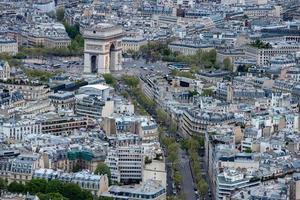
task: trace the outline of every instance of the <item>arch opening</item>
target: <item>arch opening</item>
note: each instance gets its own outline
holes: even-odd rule
[[[93,73],[97,73],[97,56],[93,55],[92,57],[91,55],[91,72]]]

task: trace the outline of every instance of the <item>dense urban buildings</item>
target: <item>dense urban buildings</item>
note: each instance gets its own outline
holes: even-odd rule
[[[0,0],[0,200],[56,200],[60,199],[79,200],[103,199],[162,200],[212,200],[239,199],[294,200],[300,199],[300,115],[300,0],[159,0],[155,1],[143,0],[102,1],[98,0]]]

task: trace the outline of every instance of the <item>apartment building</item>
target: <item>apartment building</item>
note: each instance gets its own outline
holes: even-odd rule
[[[279,18],[282,12],[282,7],[280,6],[275,6],[271,7],[246,7],[244,10],[244,14],[251,18],[255,18],[272,17],[276,18],[275,17]]]
[[[2,131],[5,136],[10,139],[19,141],[23,141],[24,137],[29,134],[41,134],[41,124],[38,122],[34,120],[20,120],[16,122],[9,122],[3,123],[2,127]]]
[[[105,118],[104,117],[103,124],[103,128],[106,134],[109,135],[114,135],[124,133],[132,133],[137,135],[141,137],[143,141],[157,141],[158,139],[158,127],[155,121],[143,116],[129,116],[123,115],[117,116],[113,116]]]
[[[8,62],[0,60],[0,80],[5,80],[10,79],[10,71],[11,73],[10,67],[8,63]]]
[[[138,145],[132,145],[128,146],[118,146],[114,148],[109,149],[108,152],[105,162],[107,164],[111,171],[111,177],[112,181],[114,181],[124,183],[138,183],[142,181],[143,175],[143,164],[144,166],[143,150],[142,146]]]
[[[73,109],[75,104],[75,97],[74,93],[70,92],[58,91],[59,92],[49,95],[49,97],[50,103],[57,109]]]
[[[126,37],[122,39],[122,50],[123,52],[134,51],[139,51],[140,47],[147,44],[147,40],[145,38],[141,37]]]
[[[109,117],[114,111],[114,102],[112,101],[104,101],[100,96],[88,95],[77,95],[76,98],[75,109],[75,113],[79,115],[87,117],[96,119],[100,119],[103,117]]]
[[[127,199],[142,200],[146,199],[153,200],[166,200],[166,191],[165,187],[161,186],[160,184],[153,180],[149,180],[139,185],[129,186],[131,187],[125,186],[116,186],[116,185],[109,187],[108,192],[104,193],[103,196],[108,197],[110,197],[114,199]]]
[[[279,43],[272,45],[272,48],[260,48],[250,47],[250,46],[245,49],[245,56],[249,58],[255,59],[258,66],[263,66],[268,65],[272,58],[275,57],[291,54],[295,54],[296,52],[300,51],[300,47],[299,43],[293,43],[281,42],[283,43]]]
[[[16,55],[18,52],[18,45],[17,41],[11,39],[5,38],[0,38],[0,53],[7,53],[11,55]]]
[[[25,102],[24,97],[21,93],[20,91],[10,91],[3,89],[5,90],[0,91],[0,113],[3,117],[8,118],[13,117],[13,116],[17,110],[25,106]]]
[[[179,41],[173,42],[170,44],[168,46],[172,52],[176,52],[180,53],[184,55],[194,55],[199,50],[204,51],[208,51],[214,49],[213,45],[206,43],[205,43],[202,41],[196,41],[192,40],[190,41]]]
[[[28,27],[28,29],[23,31],[20,33],[22,42],[20,42],[24,45],[33,46],[43,46],[47,48],[64,48],[68,47],[71,43],[71,40],[67,34],[65,28],[63,24],[57,23],[40,23],[42,24],[37,24],[33,26]]]
[[[193,108],[195,109],[188,109],[184,111],[182,115],[180,127],[185,135],[198,135],[204,132],[208,127],[216,125],[220,125],[229,123],[234,122],[234,114],[230,112],[224,113],[221,112],[203,111]]]
[[[106,174],[102,175],[94,175],[87,171],[82,171],[74,173],[66,173],[62,171],[56,171],[52,169],[48,169],[41,168],[37,169],[33,172],[33,178],[36,178],[50,180],[59,180],[66,183],[74,183],[78,185],[83,189],[90,191],[93,195],[98,196],[99,196],[104,192],[108,190],[108,178]]]
[[[48,97],[52,92],[50,91],[50,87],[45,85],[32,83],[31,82],[21,81],[0,81],[0,86],[4,87],[11,91],[18,90],[24,97],[24,99],[30,101],[47,99]]]
[[[85,128],[89,125],[89,121],[87,118],[78,116],[70,116],[64,115],[66,116],[61,116],[57,114],[50,113],[49,115],[41,116],[44,118],[40,119],[41,125],[41,129],[42,133],[46,133],[56,135],[69,135],[75,130],[80,130],[81,128]]]
[[[67,152],[66,170],[69,172],[71,172],[75,169],[79,167],[81,168],[79,169],[85,169],[94,172],[96,169],[98,164],[103,163],[105,160],[105,152],[97,153],[92,151],[84,150],[72,150]]]
[[[230,196],[236,190],[238,190],[244,188],[256,186],[260,184],[260,181],[246,177],[244,173],[240,171],[233,169],[226,169],[223,173],[219,174],[217,178],[217,183],[216,198],[217,200],[221,200],[225,198]]]
[[[1,159],[0,162],[0,177],[3,179],[8,181],[8,184],[15,181],[20,183],[24,183],[32,179],[32,175],[34,170],[38,168],[39,168],[39,155],[34,153],[32,154],[21,154],[14,158],[10,159]]]

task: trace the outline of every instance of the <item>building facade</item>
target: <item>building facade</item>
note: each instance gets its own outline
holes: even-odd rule
[[[0,60],[0,80],[5,80],[10,79],[10,71],[11,73],[10,67],[8,63],[8,62]]]
[[[143,150],[141,146],[137,145],[131,145],[129,146],[120,146],[113,149],[109,149],[107,157],[105,161],[106,165],[107,164],[111,171],[111,177],[112,181],[114,181],[124,183],[138,183],[142,181],[143,175],[143,164],[144,166]]]

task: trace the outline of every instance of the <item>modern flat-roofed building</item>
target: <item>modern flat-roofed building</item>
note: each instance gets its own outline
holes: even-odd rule
[[[90,85],[86,85],[79,88],[78,93],[79,94],[92,95],[101,97],[104,101],[105,100],[109,97],[110,87],[108,85],[98,84],[92,84]]]
[[[149,180],[140,185],[130,186],[111,186],[108,190],[108,192],[104,193],[103,196],[115,198],[113,199],[123,199],[142,200],[146,199],[153,200],[166,200],[166,189],[154,180]]]
[[[50,115],[51,113],[50,114],[42,116],[41,120],[40,118],[41,124],[41,129],[42,133],[48,134],[59,135],[69,135],[75,130],[80,130],[81,128],[85,128],[89,125],[89,121],[86,117],[76,116],[61,116],[58,114],[54,114]]]
[[[112,148],[108,150],[108,154],[106,159],[105,162],[110,169],[111,171],[111,177],[112,181],[115,181],[123,183],[138,183],[142,181],[143,175],[143,167],[144,163],[143,150],[142,146],[138,145],[131,145],[127,146],[119,146],[115,148]]]
[[[256,180],[252,180],[251,178],[247,178],[244,173],[234,169],[224,169],[226,170],[222,173],[218,175],[216,183],[216,199],[219,200],[223,199],[230,196],[234,192],[237,190],[244,188],[256,186],[260,184],[260,181]]]
[[[114,102],[112,101],[104,101],[100,96],[86,95],[77,95],[76,98],[75,109],[75,113],[79,115],[88,117],[96,119],[100,119],[103,117],[109,117],[114,111]]]

